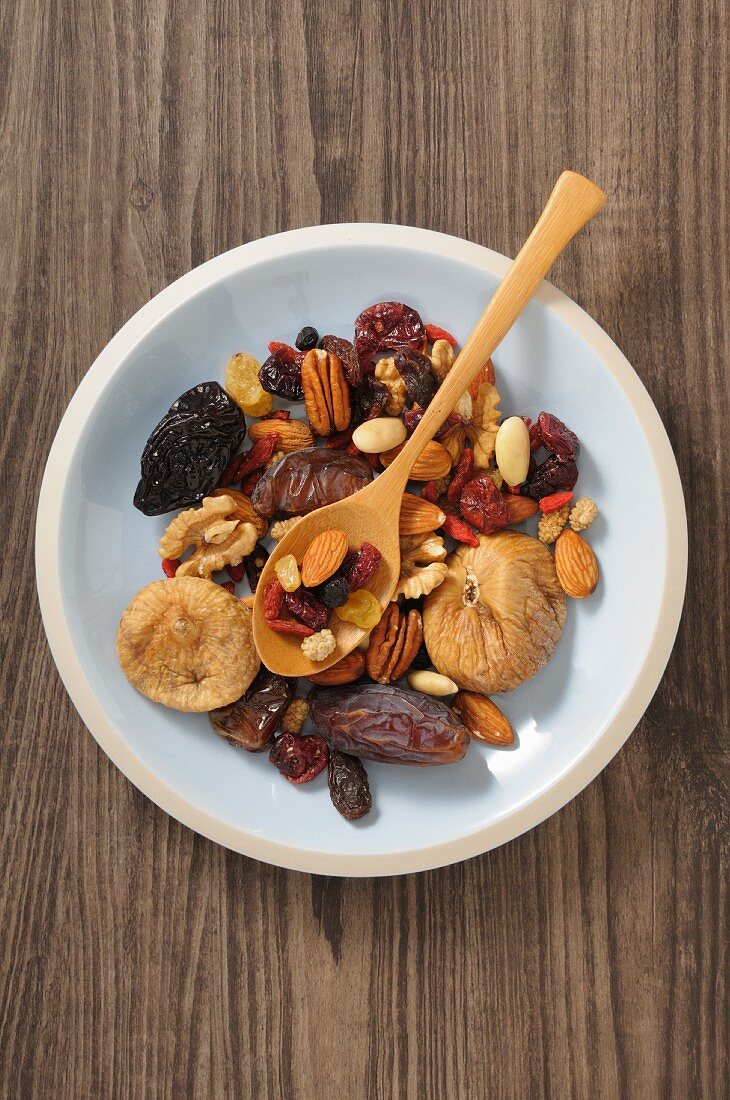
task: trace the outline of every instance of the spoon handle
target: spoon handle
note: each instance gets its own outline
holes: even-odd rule
[[[565,171],[560,175],[539,219],[506,275],[496,290],[449,373],[440,387],[410,439],[385,473],[394,482],[407,480],[407,475],[426,444],[433,437],[468,387],[472,380],[514,323],[556,259],[575,235],[606,203],[606,195],[598,186],[577,172]]]

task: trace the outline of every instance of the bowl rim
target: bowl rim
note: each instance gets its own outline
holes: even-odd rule
[[[279,866],[308,873],[358,877],[402,874],[432,869],[485,853],[535,827],[570,801],[601,772],[635,728],[658,687],[673,647],[683,607],[687,567],[687,525],[682,486],[673,450],[660,417],[643,383],[615,343],[582,308],[546,281],[542,283],[534,298],[577,333],[592,349],[615,380],[640,423],[656,469],[663,514],[666,570],[659,612],[645,660],[602,731],[548,787],[480,829],[439,844],[382,854],[340,854],[277,842],[221,820],[180,793],[138,758],[98,701],[76,652],[64,611],[60,572],[60,533],[65,484],[83,426],[125,358],[154,325],[198,292],[238,271],[283,256],[324,248],[396,248],[423,251],[485,269],[485,273],[503,277],[512,261],[491,249],[450,235],[416,227],[379,223],[340,223],[295,229],[243,244],[213,258],[180,277],[138,310],[108,342],[80,383],[60,423],[47,459],[38,502],[35,547],[36,581],[44,628],[58,672],[78,713],[105,753],[133,784],[164,811],[203,836],[239,853]]]

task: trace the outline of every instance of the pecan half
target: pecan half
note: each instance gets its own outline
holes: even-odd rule
[[[327,436],[335,432],[342,432],[349,426],[351,415],[349,389],[340,358],[333,353],[316,348],[311,350],[305,355],[301,369],[302,384],[307,415],[313,430],[318,436]]]
[[[372,631],[366,657],[366,668],[369,676],[377,682],[385,684],[393,682],[401,678],[413,662],[420,648],[423,638],[423,627],[420,612],[414,608],[405,613],[394,601],[386,609],[380,621]]]

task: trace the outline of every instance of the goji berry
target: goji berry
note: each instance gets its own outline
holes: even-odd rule
[[[478,538],[470,526],[456,516],[448,514],[442,526],[442,530],[456,540],[475,547],[479,545]]]
[[[513,495],[521,495],[521,485],[515,486],[507,486],[506,488],[507,492]]]
[[[221,582],[220,587],[224,589],[229,593],[234,594],[235,589],[235,585],[231,580],[226,582]]]
[[[243,563],[235,565],[227,565],[226,570],[234,583],[239,583],[243,580],[244,574],[244,568]]]
[[[284,604],[285,592],[278,578],[274,578],[268,582],[264,591],[263,602],[263,609],[264,617],[269,621],[277,619],[281,611]]]
[[[301,365],[304,357],[304,353],[300,352],[295,348],[285,343],[277,341],[271,341],[268,345],[268,349],[271,355],[277,356],[281,362],[288,363],[292,365],[296,364]]]
[[[452,347],[456,346],[457,342],[455,337],[446,330],[438,326],[427,323],[424,327],[428,341],[433,342],[440,339],[446,339]]]
[[[459,503],[462,516],[484,534],[492,534],[509,524],[509,510],[502,495],[491,478],[484,476],[472,479],[462,490]]]
[[[465,447],[447,491],[447,500],[451,502],[458,502],[463,488],[471,480],[473,471],[473,459],[474,457],[472,448]]]
[[[242,480],[240,488],[242,493],[247,496],[251,497],[259,481],[262,477],[265,471],[262,468],[251,472],[247,477]]]
[[[432,480],[425,483],[421,489],[420,494],[421,497],[429,502],[434,504],[438,503],[439,497],[436,481]]]
[[[543,514],[547,514],[557,510],[570,501],[574,495],[572,491],[564,491],[555,493],[542,497],[539,501],[539,506],[540,510]]]
[[[169,578],[174,578],[181,563],[180,559],[168,558],[163,558],[161,564],[162,569],[165,575]]]
[[[226,487],[247,477],[248,474],[265,466],[275,451],[281,437],[278,433],[268,433],[260,439],[247,451],[237,456],[229,463],[220,480],[220,487]]]
[[[312,629],[302,623],[275,618],[266,620],[268,625],[275,632],[303,637],[309,637],[315,633]]]

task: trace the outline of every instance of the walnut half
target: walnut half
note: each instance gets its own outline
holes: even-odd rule
[[[241,521],[238,516],[236,500],[229,494],[203,498],[201,506],[185,510],[172,520],[160,541],[159,552],[161,558],[180,558],[192,545],[193,553],[178,566],[177,577],[190,576],[210,579],[212,574],[228,565],[238,565],[255,547],[259,535],[253,523]]]
[[[401,551],[401,567],[399,580],[393,597],[394,601],[400,594],[410,599],[415,599],[422,595],[427,595],[442,583],[447,575],[448,569],[444,562],[447,554],[442,537],[433,533],[424,535],[420,534],[402,537],[400,541]]]

